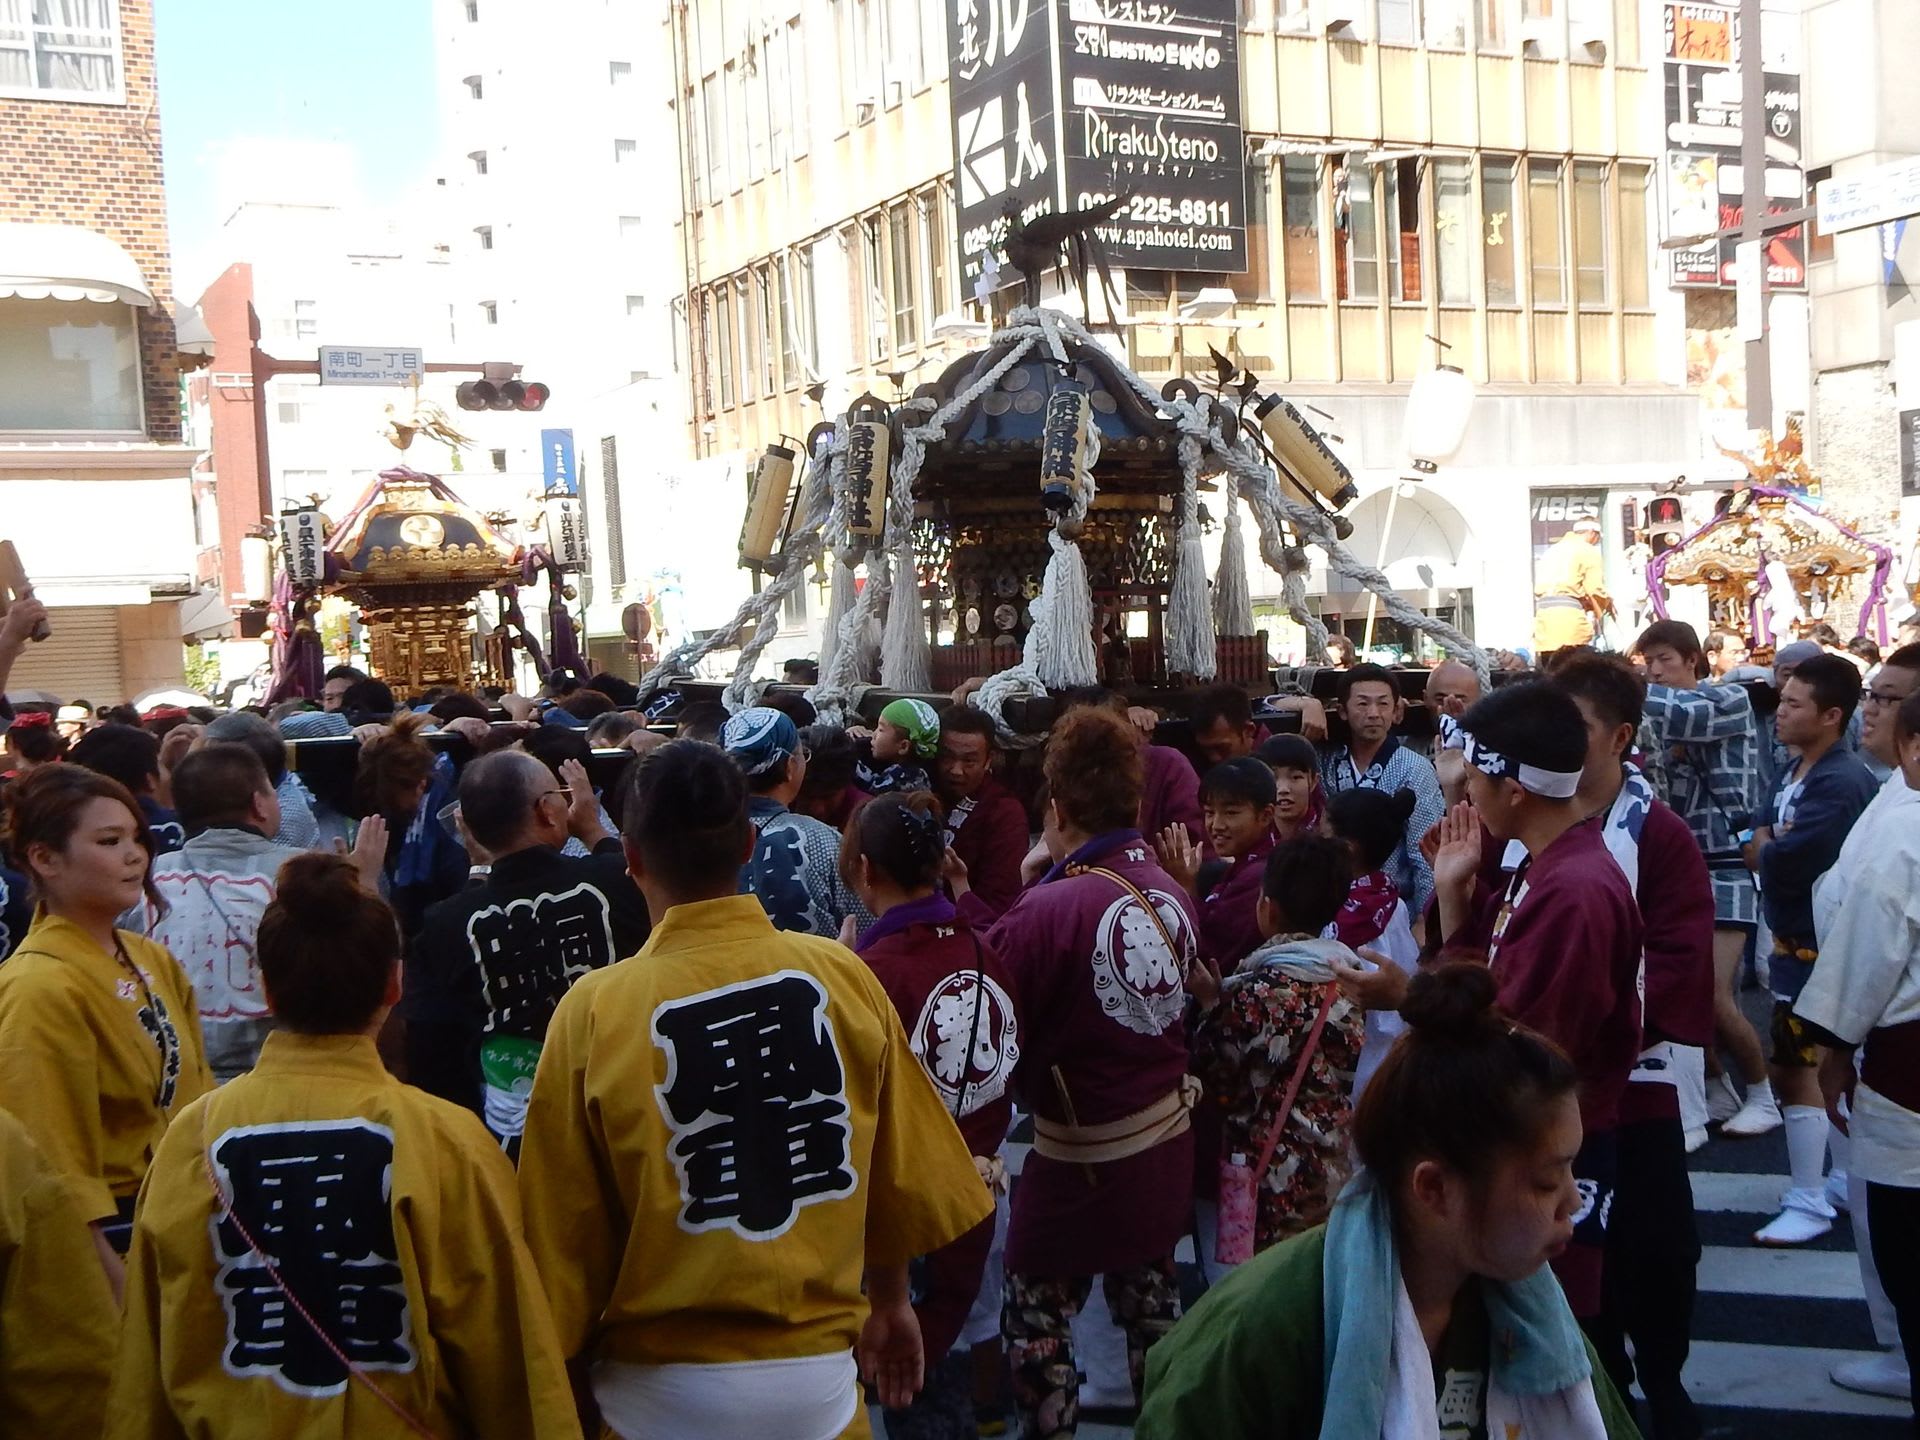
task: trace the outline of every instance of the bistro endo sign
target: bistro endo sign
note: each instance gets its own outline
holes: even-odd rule
[[[1245,149],[1241,123],[1236,0],[946,0],[961,274],[969,288],[1005,260],[1004,243],[1016,213],[1024,220],[1126,196],[1126,204],[1097,234],[1119,265],[1237,274],[1247,267]]]

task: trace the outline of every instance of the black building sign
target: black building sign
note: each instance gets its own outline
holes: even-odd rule
[[[1128,202],[1099,233],[1118,265],[1234,274],[1247,269],[1246,182],[1235,0],[943,0],[948,8],[960,273],[971,290],[988,263],[1005,264],[1002,246],[1014,212],[1026,219],[1060,209],[1077,209],[1123,194]]]

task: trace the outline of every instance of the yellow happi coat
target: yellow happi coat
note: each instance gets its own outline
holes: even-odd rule
[[[133,932],[117,931],[132,969],[76,925],[42,910],[16,952],[0,968],[0,1098],[26,1127],[48,1164],[63,1178],[83,1220],[107,1220],[137,1192],[171,1116],[212,1087],[192,988],[180,966],[165,948]]]
[[[0,1110],[0,1433],[44,1440],[98,1440],[120,1317],[93,1239],[63,1179],[48,1166],[18,1119]]]
[[[993,1213],[991,1199],[955,1126],[915,1058],[891,1001],[867,965],[837,942],[774,930],[757,898],[745,895],[679,905],[666,912],[637,956],[583,977],[562,1001],[549,1028],[532,1095],[519,1174],[529,1233],[567,1355],[645,1364],[724,1363],[826,1355],[851,1349],[868,1312],[860,1284],[865,1263],[899,1263],[947,1244]],[[866,1433],[863,1407],[850,1433]]]
[[[285,1440],[384,1440],[417,1434],[394,1406],[435,1437],[496,1437],[500,1440],[575,1440],[581,1432],[541,1287],[525,1245],[511,1168],[475,1115],[392,1079],[365,1035],[307,1036],[283,1030],[268,1037],[256,1069],[183,1111],[159,1149],[137,1210],[127,1284],[127,1318],[109,1405],[108,1440],[208,1440],[245,1433]],[[364,1377],[353,1376],[284,1297],[290,1291]],[[215,1178],[240,1218],[223,1224]],[[274,1282],[261,1256],[272,1259],[287,1290]]]

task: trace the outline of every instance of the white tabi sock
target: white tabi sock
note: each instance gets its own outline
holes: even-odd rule
[[[1819,1196],[1821,1192],[1829,1124],[1824,1108],[1789,1105],[1783,1109],[1792,1188]]]
[[[1850,1137],[1833,1126],[1830,1120],[1827,1138],[1827,1148],[1831,1161],[1830,1171],[1838,1175],[1846,1175],[1849,1169]]]

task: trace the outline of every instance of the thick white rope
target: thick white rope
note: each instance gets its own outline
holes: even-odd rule
[[[1182,475],[1177,544],[1166,617],[1165,658],[1169,673],[1211,681],[1217,672],[1217,652],[1198,517],[1198,486],[1202,457],[1202,437],[1190,431],[1183,431],[1177,446]]]
[[[1213,612],[1216,634],[1229,636],[1252,636],[1255,632],[1248,567],[1237,493],[1237,482],[1229,475],[1224,482],[1225,517],[1219,564],[1216,572],[1213,594]]]

